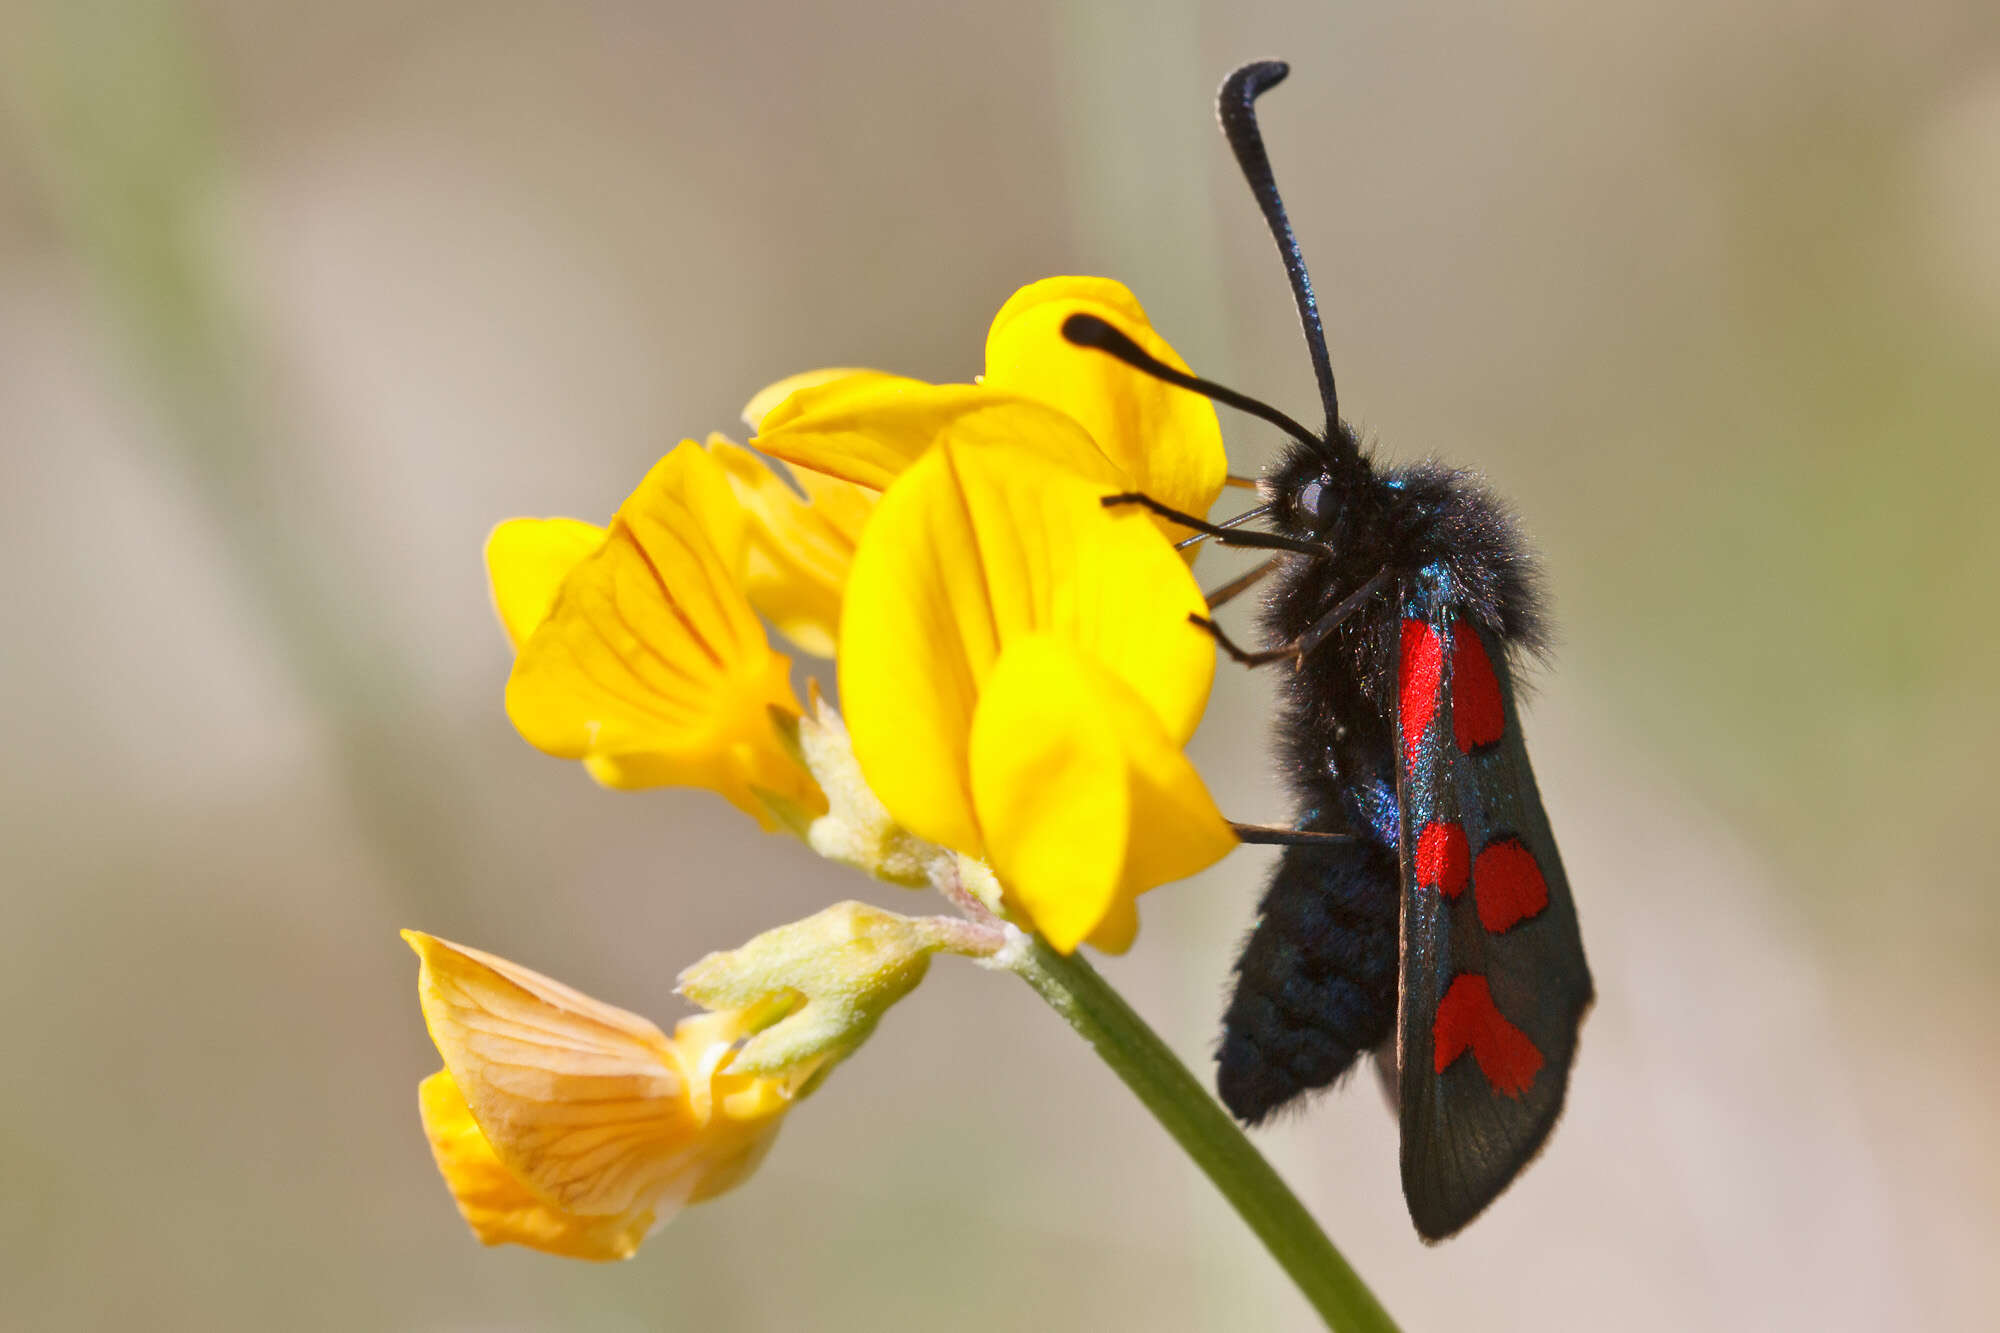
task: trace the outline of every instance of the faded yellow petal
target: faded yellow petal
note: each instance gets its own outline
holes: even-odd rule
[[[684,785],[711,788],[771,827],[774,820],[757,793],[767,792],[813,815],[824,811],[824,798],[787,747],[774,718],[796,718],[800,708],[789,684],[789,660],[771,650],[762,626],[736,580],[748,557],[750,522],[719,463],[689,441],[658,463],[618,512],[603,543],[568,574],[549,614],[520,648],[507,689],[507,712],[525,739],[550,754],[585,761],[594,776],[613,787]]]
[[[843,704],[857,757],[870,785],[899,823],[924,838],[978,857],[984,848],[967,775],[967,746],[979,694],[1002,648],[1018,639],[1043,632],[1068,642],[1135,691],[1176,745],[1193,734],[1215,670],[1212,643],[1187,620],[1206,605],[1185,566],[1144,515],[1102,508],[1101,497],[1112,490],[1032,451],[989,443],[1003,420],[991,414],[978,430],[952,429],[885,494],[856,555],[843,612],[839,669]],[[1014,412],[1025,430],[1063,416],[1025,404]]]
[[[860,535],[879,493],[820,473],[804,472],[797,475],[805,496],[751,452],[714,435],[707,449],[726,474],[751,522],[742,584],[753,606],[782,633],[809,654],[833,657],[842,593]]]
[[[802,372],[786,377],[758,391],[742,409],[740,417],[753,433],[761,429],[765,417],[775,408],[796,392],[857,375],[881,375],[885,373],[861,368],[826,368]]]
[[[448,1070],[440,1070],[420,1083],[420,1115],[436,1162],[463,1217],[479,1240],[488,1245],[514,1243],[562,1257],[600,1261],[629,1259],[654,1222],[654,1212],[646,1207],[625,1215],[587,1216],[566,1212],[537,1196],[504,1166],[479,1128]]]
[[[1087,313],[1107,321],[1168,366],[1185,371],[1188,365],[1152,328],[1140,304],[1123,284],[1097,277],[1052,277],[1020,289],[998,312],[987,335],[985,384],[992,389],[1025,395],[1051,405],[1079,422],[1136,488],[1182,511],[1205,516],[1224,483],[1227,461],[1214,407],[1200,394],[1161,383],[1100,352],[1074,346],[1061,335],[1062,323],[1072,314]]]
[[[451,1077],[500,1164],[533,1193],[566,1213],[627,1216],[683,1197],[686,1148],[695,1129],[680,1061],[668,1038],[654,1024],[503,959],[410,930],[403,934],[421,960],[419,996],[427,1027]]]
[[[885,489],[950,428],[957,437],[1016,445],[1119,489],[1127,478],[1076,423],[1020,394],[998,392],[984,385],[938,384],[869,372],[796,392],[764,418],[761,430],[751,443],[763,452],[790,463],[877,490]]]
[[[1138,929],[1134,897],[1160,883],[1194,874],[1227,853],[1237,842],[1192,765],[1134,689],[1061,638],[1039,633],[1015,640],[1003,651],[981,695],[972,729],[969,758],[973,799],[992,865],[1010,894],[1054,947],[1067,953],[1086,939],[1110,953],[1126,949]]]
[[[569,518],[520,518],[501,523],[490,533],[485,549],[491,592],[497,613],[512,643],[517,649],[547,617],[556,600],[563,578],[605,541],[605,528]]]

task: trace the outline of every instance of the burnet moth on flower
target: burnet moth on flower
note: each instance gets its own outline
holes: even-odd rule
[[[1133,493],[1106,499],[1160,511],[1221,544],[1274,551],[1265,564],[1211,594],[1211,609],[1268,577],[1264,624],[1271,647],[1245,652],[1208,619],[1199,621],[1237,662],[1286,668],[1278,750],[1303,809],[1293,829],[1238,828],[1244,840],[1285,845],[1240,960],[1217,1057],[1219,1095],[1237,1118],[1252,1124],[1344,1074],[1363,1052],[1376,1052],[1399,1105],[1402,1185],[1416,1230],[1431,1242],[1458,1232],[1504,1190],[1543,1144],[1562,1108],[1581,1023],[1593,993],[1572,898],[1521,736],[1514,671],[1547,642],[1536,564],[1507,508],[1474,475],[1430,462],[1396,467],[1377,463],[1338,414],[1334,377],[1312,285],[1279,194],[1254,113],[1255,99],[1286,76],[1286,64],[1262,61],[1236,70],[1219,92],[1220,124],[1283,255],[1323,401],[1325,428],[1315,433],[1272,407],[1159,363],[1103,321],[1077,314],[1064,327],[1069,340],[1275,424],[1290,441],[1258,486],[1263,503],[1225,524],[1210,524]]]

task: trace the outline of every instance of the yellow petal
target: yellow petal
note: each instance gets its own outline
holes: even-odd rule
[[[1101,497],[1110,490],[1032,451],[989,443],[1068,419],[1025,403],[1012,410],[1016,430],[998,413],[985,414],[977,429],[954,428],[885,494],[856,554],[843,613],[839,670],[843,705],[861,769],[887,809],[916,835],[977,857],[984,851],[967,775],[967,744],[980,691],[1003,646],[1029,634],[1049,633],[1072,644],[1134,690],[1176,745],[1186,741],[1199,721],[1214,671],[1213,643],[1187,620],[1206,606],[1183,562],[1144,515],[1102,508]]]
[[[1195,874],[1227,853],[1237,842],[1193,767],[1136,691],[1060,637],[1037,633],[1009,643],[985,684],[973,723],[969,755],[974,803],[994,869],[1013,898],[1055,948],[1068,953],[1085,939],[1112,953],[1128,947],[1137,930],[1135,896],[1161,883]]]
[[[832,658],[843,590],[860,534],[878,498],[876,492],[820,473],[804,472],[798,476],[805,498],[754,454],[715,435],[708,441],[708,451],[726,474],[751,522],[743,584],[751,604],[773,625],[807,653]]]
[[[1119,890],[1131,824],[1130,788],[1122,779],[1117,733],[1107,720],[1079,708],[1077,677],[1083,673],[1073,648],[1042,636],[1030,636],[1009,646],[982,692],[971,733],[969,756],[974,802],[992,866],[1012,898],[1059,951],[1070,952],[1105,919]]]
[[[1121,894],[1114,897],[1103,919],[1085,938],[1085,942],[1107,954],[1122,954],[1130,948],[1138,934],[1139,916],[1135,896]]]
[[[1178,745],[1192,736],[1204,709],[1215,671],[1214,642],[1188,619],[1207,610],[1200,588],[1182,561],[1142,512],[1125,507],[1106,510],[1101,499],[1111,488],[1021,453],[952,432],[947,452],[962,511],[969,521],[982,560],[977,579],[963,578],[953,591],[968,603],[963,619],[984,602],[1004,644],[1020,634],[1048,632],[1070,643],[1137,691]]]
[[[602,544],[567,575],[552,610],[521,647],[507,688],[507,712],[525,739],[552,755],[584,760],[595,777],[613,787],[683,785],[713,788],[771,828],[775,821],[758,794],[764,791],[813,814],[825,811],[824,798],[792,755],[773,718],[799,715],[786,657],[772,652],[760,622],[736,581],[747,558],[750,524],[721,466],[690,441],[658,463],[620,510]]]
[[[1126,477],[1078,425],[1056,411],[1023,412],[1032,399],[980,385],[930,383],[867,371],[794,393],[765,417],[753,445],[776,459],[882,491],[949,428],[962,437],[1015,444],[1118,489],[1126,484]]]
[[[761,429],[765,417],[794,393],[855,375],[879,375],[883,373],[859,368],[825,368],[793,374],[767,386],[754,395],[741,411],[741,418],[753,433]]]
[[[605,530],[593,524],[566,518],[535,519],[523,518],[500,523],[489,536],[485,551],[494,606],[511,641],[517,649],[550,613],[564,577],[604,542]]]
[[[980,550],[965,518],[946,449],[921,459],[885,494],[856,554],[843,609],[838,667],[842,704],[858,761],[870,786],[897,821],[919,837],[978,856],[982,846],[965,776],[966,742],[981,679],[999,649],[978,584],[982,576]]]
[[[748,640],[764,641],[761,626],[737,586],[751,530],[750,520],[722,466],[694,441],[685,439],[654,466],[613,517],[639,536],[649,558],[661,560],[660,576],[677,597],[694,630],[723,655]],[[679,540],[648,540],[656,534]]]
[[[475,1122],[449,1071],[442,1069],[420,1083],[420,1114],[435,1160],[465,1220],[483,1244],[515,1243],[558,1256],[600,1261],[630,1258],[655,1220],[651,1208],[613,1216],[587,1216],[565,1212],[535,1195],[501,1163]]]
[[[1152,355],[1177,370],[1189,369],[1176,352],[1153,330],[1136,298],[1121,283],[1094,277],[1053,277],[1022,288],[1004,305],[992,323],[987,339],[985,384],[992,389],[1029,396],[1053,406],[1078,421],[1139,490],[1183,511],[1205,516],[1222,487],[1228,465],[1213,405],[1201,395],[1156,381],[1102,353],[1072,345],[1061,334],[1062,323],[1072,314],[1089,313],[1115,326]]]
[[[498,1161],[532,1193],[567,1213],[622,1217],[655,1207],[675,1189],[694,1124],[679,1059],[667,1037],[655,1025],[511,962],[410,930],[403,934],[421,960],[419,996],[427,1027],[457,1088]]]

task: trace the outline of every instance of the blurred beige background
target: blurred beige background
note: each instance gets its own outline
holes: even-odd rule
[[[615,1269],[475,1246],[435,1177],[415,1120],[415,1082],[432,1068],[399,925],[489,948],[668,1022],[679,966],[846,895],[914,911],[922,900],[842,874],[697,793],[610,794],[517,741],[499,706],[509,658],[488,611],[478,550],[491,523],[518,512],[602,517],[675,438],[730,427],[747,393],[786,371],[839,362],[958,379],[977,371],[986,319],[1016,285],[1059,271],[1121,277],[1197,366],[1303,412],[1312,390],[1276,259],[1211,122],[1212,88],[1242,58],[1282,54],[1296,73],[1263,107],[1274,155],[1326,303],[1345,405],[1397,457],[1434,451],[1487,470],[1545,545],[1564,641],[1529,721],[1602,993],[1553,1147],[1485,1220],[1436,1251],[1416,1243],[1397,1189],[1392,1120],[1361,1080],[1260,1138],[1408,1329],[1987,1328],[2000,1213],[1994,1048],[2000,540],[2000,12],[1987,0],[1861,3],[981,4],[297,4],[7,0],[0,23],[0,978],[0,1325],[25,1329],[1307,1329],[1311,1315],[1198,1175],[1023,986],[949,961],[799,1116],[749,1187],[684,1217]],[[1248,925],[1268,853],[1248,852],[1148,899],[1140,947],[1106,969],[1204,1074],[1234,940]],[[1265,685],[1227,669],[1196,754],[1239,818],[1283,815],[1264,756]],[[1240,468],[1269,455],[1269,431],[1225,418]]]

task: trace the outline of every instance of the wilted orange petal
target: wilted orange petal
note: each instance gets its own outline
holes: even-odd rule
[[[503,1165],[482,1133],[448,1070],[440,1070],[420,1083],[420,1115],[438,1167],[467,1224],[484,1245],[514,1243],[562,1257],[600,1261],[629,1259],[654,1223],[654,1214],[650,1207],[614,1216],[588,1216],[566,1212],[534,1194]]]
[[[652,1207],[671,1190],[684,1146],[695,1128],[682,1072],[668,1038],[653,1024],[509,961],[413,931],[403,934],[422,962],[418,992],[427,1026],[454,1082],[499,1161],[534,1193],[567,1212],[600,1216],[625,1214]]]

